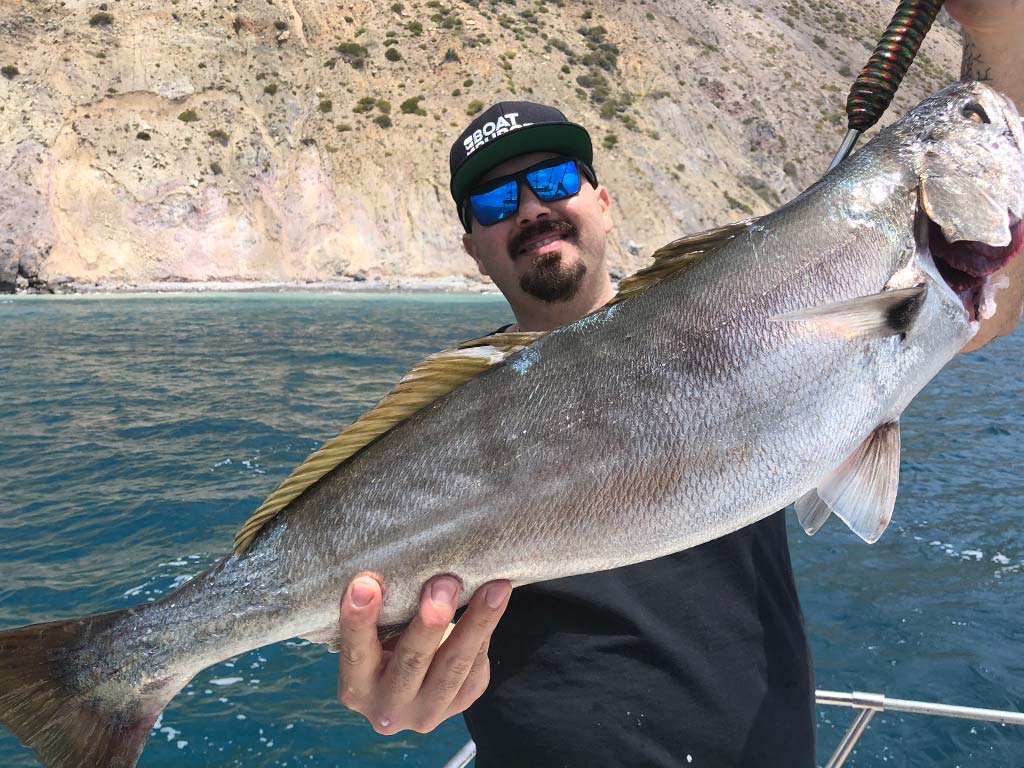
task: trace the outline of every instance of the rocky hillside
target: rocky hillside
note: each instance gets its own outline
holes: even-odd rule
[[[296,280],[473,275],[447,188],[447,150],[469,116],[494,101],[519,97],[551,103],[592,129],[598,171],[613,193],[618,223],[613,263],[620,272],[640,266],[655,248],[678,235],[776,207],[819,176],[846,129],[842,114],[846,92],[895,6],[894,0],[665,0],[589,0],[400,0],[396,2],[305,0],[5,0],[0,6],[0,283],[10,289],[17,274],[37,285],[223,280]],[[957,77],[960,41],[950,22],[937,25],[892,111],[893,115]]]

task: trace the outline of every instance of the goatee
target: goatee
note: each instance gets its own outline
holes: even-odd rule
[[[580,261],[571,266],[563,264],[560,250],[540,256],[528,271],[520,278],[520,288],[526,293],[542,301],[550,303],[567,302],[574,298],[582,286],[587,270],[586,264]]]
[[[586,265],[581,261],[570,267],[563,263],[560,249],[538,257],[520,279],[520,287],[525,293],[545,302],[553,303],[569,301],[576,296],[580,289],[587,271]],[[519,231],[511,240],[509,250],[513,259],[523,258],[522,249],[524,244],[538,237],[550,234],[557,235],[569,242],[574,241],[577,234],[576,227],[568,221],[543,218]]]

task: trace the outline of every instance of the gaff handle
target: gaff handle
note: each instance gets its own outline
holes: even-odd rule
[[[944,0],[902,0],[894,16],[874,52],[853,85],[847,101],[846,111],[850,130],[865,131],[877,122],[891,103],[906,73],[943,5]]]

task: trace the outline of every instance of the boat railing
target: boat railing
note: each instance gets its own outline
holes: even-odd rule
[[[1024,713],[894,698],[879,694],[854,691],[849,693],[825,690],[816,690],[816,704],[821,705],[850,707],[859,710],[824,768],[839,768],[845,763],[876,712],[889,711],[985,721],[1003,724],[1024,726]],[[466,768],[476,756],[476,744],[470,739],[442,768]]]

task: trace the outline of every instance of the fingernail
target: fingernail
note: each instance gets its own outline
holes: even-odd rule
[[[492,585],[487,588],[485,596],[485,601],[489,608],[496,609],[500,606],[510,593],[510,589],[508,585]]]
[[[431,587],[431,598],[434,603],[445,606],[451,606],[454,601],[454,597],[458,586],[454,579],[448,578],[444,578],[435,581]]]
[[[380,726],[385,728],[391,725],[391,720],[387,719],[381,719],[379,722]]]
[[[351,602],[355,607],[360,608],[369,605],[373,598],[374,594],[374,589],[366,580],[362,579],[355,581],[351,590]]]

